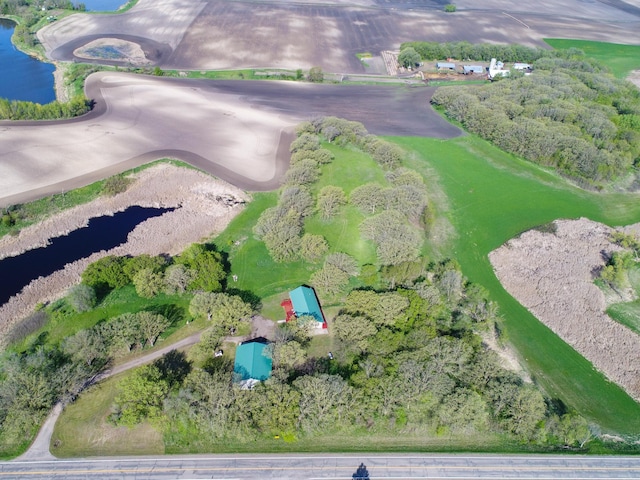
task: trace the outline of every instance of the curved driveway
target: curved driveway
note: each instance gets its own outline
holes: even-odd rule
[[[429,99],[434,90],[423,87],[393,86],[322,85],[289,82],[263,81],[222,81],[175,79],[103,72],[88,77],[86,94],[97,102],[95,109],[84,117],[63,121],[37,122],[0,122],[0,206],[18,203],[78,187],[159,158],[169,157],[184,160],[243,189],[255,191],[276,189],[288,164],[288,149],[292,127],[300,121],[320,115],[334,115],[363,122],[373,134],[434,136],[445,138],[460,135],[460,130],[445,121],[430,108]]]

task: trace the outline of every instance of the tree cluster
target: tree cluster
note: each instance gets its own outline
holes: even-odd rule
[[[144,298],[151,298],[162,292],[169,294],[181,294],[187,291],[197,291],[201,290],[211,292],[221,291],[226,274],[226,270],[222,256],[211,245],[193,244],[181,254],[172,258],[144,255],[129,257],[106,256],[89,265],[82,274],[82,283],[101,293],[133,283],[138,295]],[[78,293],[72,289],[72,301]]]
[[[326,435],[370,432],[391,434],[410,431],[419,435],[463,435],[475,433],[501,433],[519,441],[582,447],[593,437],[584,419],[547,401],[536,387],[501,367],[497,356],[483,345],[476,331],[491,331],[497,313],[486,292],[465,279],[454,262],[447,261],[429,267],[423,276],[405,288],[392,291],[354,290],[347,296],[344,306],[331,325],[337,340],[332,360],[314,358],[307,353],[309,336],[304,330],[304,319],[278,327],[275,341],[269,348],[274,368],[271,378],[248,391],[234,385],[231,365],[215,361],[202,370],[193,370],[179,387],[164,396],[165,435],[167,447],[179,450],[189,444],[205,451],[226,440],[245,442],[275,435],[293,441],[298,438],[318,438]]]
[[[93,102],[82,96],[77,96],[67,102],[63,103],[56,100],[50,103],[43,105],[36,103],[25,101],[11,100],[0,98],[0,120],[51,120],[69,118],[80,116],[90,111],[93,105]]]
[[[640,154],[640,92],[630,83],[616,79],[583,56],[565,54],[565,57],[544,57],[535,62],[533,75],[519,77],[514,75],[501,81],[475,88],[441,87],[432,98],[432,103],[443,108],[448,116],[460,122],[469,130],[492,142],[497,146],[541,165],[555,168],[562,174],[588,185],[597,187],[626,175],[639,162]]]
[[[472,44],[466,41],[442,43],[434,42],[419,42],[403,42],[400,47],[401,53],[406,49],[411,48],[418,53],[422,60],[438,60],[448,58],[453,58],[461,60],[465,60],[490,61],[493,57],[505,62],[522,62],[531,63],[541,58],[552,55],[549,50],[528,47],[516,44],[509,45],[491,44]]]

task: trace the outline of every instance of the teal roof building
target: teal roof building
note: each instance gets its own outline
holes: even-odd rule
[[[253,380],[263,381],[270,377],[272,369],[272,360],[270,356],[264,355],[264,351],[267,346],[265,343],[255,342],[248,342],[237,346],[234,365],[234,372],[240,376],[240,381]]]
[[[314,289],[306,286],[301,286],[289,292],[289,297],[291,301],[296,317],[300,317],[306,315],[314,317],[322,328],[326,328],[326,322],[318,301]]]

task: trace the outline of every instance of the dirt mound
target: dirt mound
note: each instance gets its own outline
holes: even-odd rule
[[[611,252],[619,248],[608,240],[612,228],[586,219],[573,220],[557,220],[553,224],[552,232],[529,230],[490,253],[489,257],[497,276],[507,291],[547,326],[591,362],[610,379],[620,385],[634,398],[640,401],[640,336],[613,320],[605,313],[606,303],[604,295],[593,282],[595,272],[605,264],[602,252]]]
[[[129,235],[126,243],[107,251],[97,252],[87,258],[71,263],[49,276],[36,279],[0,308],[0,339],[9,328],[30,313],[38,303],[54,300],[63,296],[69,287],[79,282],[81,274],[88,264],[107,255],[176,254],[192,243],[202,241],[223,230],[231,220],[238,214],[249,197],[245,192],[224,182],[193,169],[177,167],[169,164],[159,164],[133,175],[134,181],[127,191],[113,197],[101,197],[87,204],[78,206],[55,215],[38,224],[24,229],[16,237],[6,236],[0,239],[0,258],[17,255],[34,248],[46,245],[51,238],[64,235],[87,224],[90,218],[105,215],[112,215],[135,205],[146,207],[179,207],[174,210],[141,223]]]

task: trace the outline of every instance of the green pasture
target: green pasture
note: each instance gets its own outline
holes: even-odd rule
[[[613,226],[640,221],[640,196],[631,194],[598,194],[584,191],[572,186],[552,173],[501,151],[475,136],[469,135],[450,140],[442,140],[412,137],[391,139],[404,148],[417,153],[410,167],[421,169],[436,190],[441,188],[448,197],[446,216],[456,230],[450,241],[451,249],[442,254],[458,259],[468,279],[487,287],[499,305],[509,339],[529,367],[532,375],[551,397],[559,398],[607,431],[634,433],[640,432],[640,406],[615,384],[611,383],[587,361],[541,323],[505,291],[495,276],[487,257],[488,253],[519,233],[559,218],[578,218],[583,216]]]
[[[555,49],[563,49],[576,48],[584,51],[587,57],[593,58],[610,69],[611,73],[618,78],[625,78],[632,70],[640,68],[640,45],[629,45],[592,41],[564,39],[544,39],[545,42]]]
[[[284,263],[277,263],[272,260],[263,242],[256,239],[252,230],[262,211],[277,204],[278,192],[254,194],[254,199],[239,216],[235,218],[223,233],[215,239],[215,243],[228,254],[231,265],[231,273],[228,283],[230,287],[251,291],[263,299],[289,290],[307,282],[312,273],[320,268],[322,264],[313,264],[303,261]],[[329,244],[330,252],[343,252],[353,256],[362,265],[376,262],[375,248],[372,243],[361,239],[358,227],[364,216],[355,208],[345,204],[340,215],[329,221],[324,221],[314,214],[305,219],[305,232],[324,236]],[[331,185],[343,188],[347,197],[352,190],[363,183],[372,182],[386,183],[383,171],[370,156],[358,151],[326,144],[322,147],[330,150],[337,156],[333,162],[322,166],[320,180],[311,188],[314,194],[324,186]],[[273,308],[268,301],[267,309],[271,315],[279,315],[279,304]],[[233,275],[237,275],[237,282],[233,282]]]
[[[640,300],[635,300],[637,301],[626,303],[622,303],[611,305],[607,310],[607,312],[611,318],[632,330],[640,336]]]

